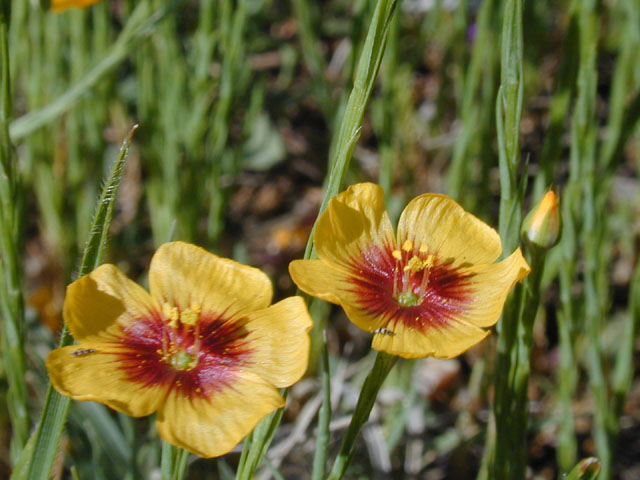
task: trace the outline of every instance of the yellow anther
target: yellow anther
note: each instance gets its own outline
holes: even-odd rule
[[[199,311],[196,311],[191,308],[183,311],[180,316],[180,319],[183,324],[192,326],[196,324],[199,318]]]
[[[402,246],[402,250],[409,252],[413,250],[413,244],[410,240],[406,240],[403,244]]]
[[[405,266],[403,270],[406,271],[417,272],[425,268],[425,266],[422,260],[416,256],[413,256],[408,262],[406,266]]]
[[[169,324],[173,328],[177,328],[177,322],[180,316],[179,311],[177,307],[172,307],[170,304],[166,303],[163,306],[163,313]]]
[[[392,255],[395,259],[400,260],[402,260],[402,252],[401,254],[400,250],[394,250],[393,252],[392,250]]]
[[[434,264],[435,259],[434,255],[428,255],[424,261],[423,263],[423,267],[426,268],[431,268]]]
[[[428,251],[428,247],[426,245],[422,244],[421,245],[418,252],[423,253],[429,252]]]

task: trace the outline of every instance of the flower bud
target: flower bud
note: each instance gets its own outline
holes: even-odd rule
[[[555,192],[550,190],[544,196],[536,208],[531,211],[526,217],[523,222],[521,230],[521,234],[525,242],[531,245],[544,249],[548,249],[556,245],[559,239],[561,231],[561,219],[558,207],[558,198]]]

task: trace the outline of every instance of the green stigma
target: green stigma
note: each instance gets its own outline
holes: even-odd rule
[[[402,292],[398,294],[396,299],[399,305],[406,307],[416,306],[421,304],[421,299],[415,294],[411,292]]]
[[[171,355],[169,362],[171,366],[177,370],[187,370],[191,369],[194,365],[194,356],[188,353],[184,352],[180,352],[175,354]]]

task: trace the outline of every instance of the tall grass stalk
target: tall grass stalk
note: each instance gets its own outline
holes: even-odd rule
[[[33,434],[34,440],[33,454],[28,461],[28,468],[14,473],[10,479],[14,480],[48,480],[54,459],[57,453],[71,398],[59,394],[49,384],[40,421],[36,430]],[[89,273],[101,264],[108,237],[108,231],[112,218],[117,191],[124,171],[128,151],[136,126],[129,133],[125,140],[106,180],[97,204],[94,217],[78,272],[78,278]],[[73,340],[67,328],[63,327],[60,338],[59,346],[64,347],[73,344]]]
[[[329,161],[330,171],[325,187],[325,192],[318,216],[326,210],[329,200],[338,193],[342,187],[354,149],[361,132],[364,114],[377,76],[384,53],[391,23],[397,2],[397,0],[378,0],[358,64],[346,108],[341,122],[335,149]],[[282,416],[282,409],[260,421],[254,432],[246,439],[236,476],[236,480],[245,480],[251,478],[258,466],[271,441]],[[312,244],[313,231],[308,241],[304,259],[312,258],[315,254]],[[320,435],[328,435],[327,431]]]
[[[139,3],[129,18],[123,30],[107,55],[103,58],[64,93],[56,98],[53,102],[37,110],[30,112],[11,122],[9,129],[12,141],[18,141],[51,122],[68,111],[100,80],[127,57],[136,43],[150,34],[153,30],[154,25],[160,21],[167,13],[169,6],[165,6],[156,10],[152,9],[150,0],[144,0]]]
[[[18,175],[16,158],[9,135],[9,124],[12,107],[8,37],[9,12],[8,5],[4,4],[0,9],[0,175],[0,249],[2,274],[0,278],[0,297],[2,316],[2,352],[8,383],[7,403],[11,421],[12,431],[10,450],[12,462],[16,462],[28,439],[30,424],[28,410],[28,396],[25,376],[26,364],[24,351],[25,341],[24,306],[22,294],[21,253],[19,249],[21,233],[21,187]]]
[[[526,389],[528,379],[530,339],[530,319],[522,319],[522,306],[528,304],[527,291],[535,293],[540,284],[537,271],[526,289],[521,285],[517,285],[505,305],[503,316],[497,326],[498,344],[495,379],[494,419],[495,428],[487,438],[483,464],[488,470],[481,470],[480,477],[513,480],[523,478],[526,462],[524,446],[527,414]],[[518,247],[524,181],[518,182],[520,163],[520,121],[523,103],[523,51],[522,28],[522,0],[506,0],[503,10],[503,22],[501,42],[501,82],[496,101],[496,111],[501,189],[499,227],[505,255]],[[543,263],[537,262],[534,268],[540,268]],[[525,397],[523,402],[522,395],[523,388]]]

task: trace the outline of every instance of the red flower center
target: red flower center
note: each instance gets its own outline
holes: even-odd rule
[[[383,317],[386,322],[386,332],[393,333],[393,326],[398,322],[402,322],[405,326],[422,330],[443,325],[452,319],[454,315],[463,311],[470,298],[470,279],[472,275],[461,271],[459,267],[453,267],[451,259],[443,259],[432,253],[425,247],[415,248],[410,241],[405,241],[401,249],[395,249],[388,245],[383,248],[372,246],[362,251],[360,256],[349,266],[352,273],[351,280],[353,287],[352,292],[357,296],[358,306],[370,314]]]
[[[190,397],[196,396],[205,397],[229,385],[237,374],[238,368],[247,364],[250,351],[246,337],[248,333],[240,320],[203,313],[192,324],[169,318],[159,312],[152,316],[138,319],[122,331],[125,341],[121,341],[121,349],[118,355],[118,362],[130,381],[136,382],[147,387],[167,385]]]

